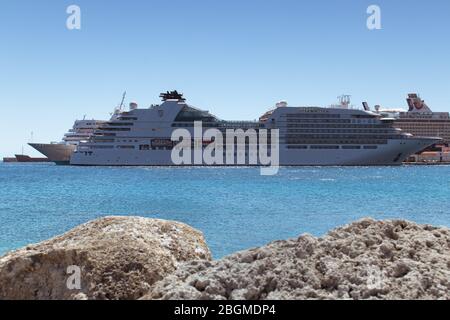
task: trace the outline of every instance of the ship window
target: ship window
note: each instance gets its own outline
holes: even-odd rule
[[[342,146],[342,149],[361,149],[361,146]]]
[[[212,122],[217,122],[217,118],[210,114],[209,112],[196,109],[191,107],[185,106],[180,112],[177,116],[175,120],[177,122],[191,122],[195,121]]]
[[[99,130],[104,131],[131,131],[131,129],[129,128],[110,128],[100,127]]]
[[[311,149],[339,149],[339,146],[329,146],[323,145],[325,146],[319,145],[313,145],[312,144]]]
[[[379,147],[377,146],[364,146],[364,149],[376,149]]]
[[[107,125],[112,126],[132,126],[135,124],[133,123],[114,122],[110,122],[108,123],[107,124]]]

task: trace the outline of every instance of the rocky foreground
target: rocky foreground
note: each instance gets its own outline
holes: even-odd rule
[[[215,262],[193,262],[185,264],[174,273],[155,285],[150,293],[143,298],[150,299],[450,299],[450,230],[419,225],[404,221],[389,221],[383,222],[366,219],[335,230],[320,239],[305,235],[293,240],[275,242],[263,247],[240,252]]]
[[[138,299],[148,292],[153,284],[174,271],[181,262],[197,259],[207,260],[211,259],[210,251],[206,245],[202,234],[187,225],[175,222],[133,217],[106,217],[80,226],[63,235],[36,245],[31,245],[0,258],[0,299]],[[80,268],[80,289],[75,289],[78,285],[73,266]]]
[[[109,217],[97,220],[79,227],[57,238],[10,253],[0,259],[0,299],[245,299],[450,299],[450,230],[402,221],[379,221],[365,219],[333,231],[320,239],[305,234],[297,239],[274,242],[262,247],[239,252],[217,261],[211,261],[209,251],[200,232],[180,223],[142,218]],[[81,266],[81,290],[67,289],[67,276],[66,268],[70,265]]]

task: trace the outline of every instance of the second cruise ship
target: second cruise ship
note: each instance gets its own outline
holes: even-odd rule
[[[279,165],[286,166],[355,166],[378,165],[399,165],[412,154],[418,152],[439,141],[439,138],[414,136],[394,127],[394,119],[382,117],[374,112],[349,108],[349,101],[341,101],[341,105],[329,107],[291,107],[285,102],[278,103],[275,108],[267,112],[257,121],[222,121],[207,111],[201,110],[187,104],[182,94],[175,91],[161,94],[163,103],[144,109],[138,108],[137,103],[131,103],[129,111],[121,113],[114,118],[98,127],[88,141],[79,143],[69,162],[73,165],[111,166],[170,166],[177,165],[172,159],[172,152],[178,142],[172,140],[173,131],[180,128],[195,136],[195,124],[201,122],[203,132],[214,127],[226,136],[229,129],[258,131],[278,129],[279,135],[279,144],[277,150],[279,154]],[[233,145],[232,149],[226,145],[223,150],[223,156],[232,155],[246,158],[245,165],[262,165],[250,161],[251,151],[248,145],[240,149]],[[193,146],[197,143],[197,148],[204,149],[211,142],[206,139],[199,143],[192,141]],[[222,165],[235,165],[238,163],[228,163]],[[259,140],[257,149],[261,148]],[[268,141],[272,140],[269,134]]]
[[[47,143],[29,143],[29,145],[47,157],[52,162],[54,162],[59,165],[65,165],[70,163],[70,158],[79,143],[83,141],[88,141],[90,137],[100,125],[106,123],[106,121],[92,120],[76,120],[73,126],[64,136],[61,142]]]

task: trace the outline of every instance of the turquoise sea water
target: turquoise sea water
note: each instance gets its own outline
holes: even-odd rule
[[[41,241],[62,233],[80,224],[101,216],[114,215],[132,215],[182,221],[204,232],[208,243],[216,258],[244,249],[265,244],[271,241],[295,237],[303,233],[310,233],[319,236],[333,228],[367,216],[380,219],[399,218],[436,225],[450,226],[450,166],[361,167],[305,168],[282,168],[277,176],[261,176],[258,168],[116,168],[60,167],[49,164],[0,164],[0,254],[27,244]]]

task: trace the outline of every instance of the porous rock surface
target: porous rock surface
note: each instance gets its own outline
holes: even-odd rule
[[[450,229],[439,228],[402,221],[377,221],[366,219],[332,231],[321,239],[306,235],[291,240],[274,242],[266,246],[237,253],[217,261],[197,261],[185,263],[172,274],[155,284],[150,292],[142,299],[348,299],[450,299]]]
[[[135,217],[106,217],[87,223],[53,239],[12,252],[0,258],[0,299],[137,299],[147,293],[152,284],[174,271],[180,262],[198,259],[211,260],[210,252],[205,243],[202,233],[182,223],[160,220]],[[69,277],[75,274],[71,266],[79,266],[81,289],[77,289],[77,281]]]

